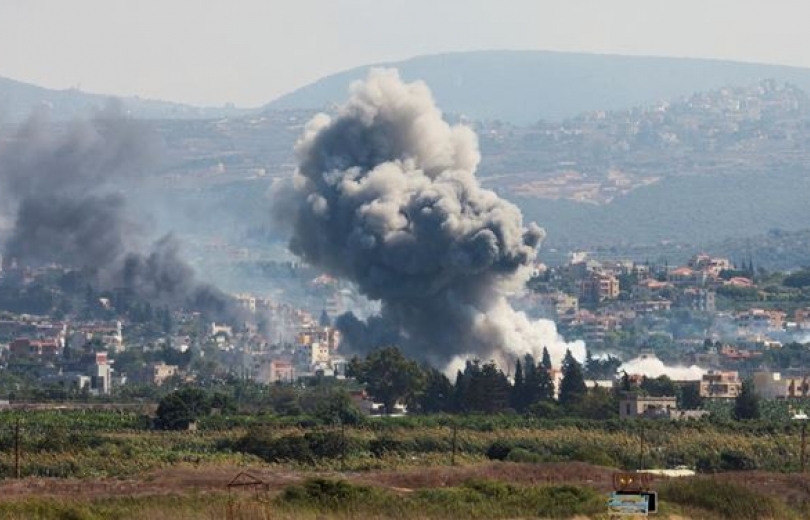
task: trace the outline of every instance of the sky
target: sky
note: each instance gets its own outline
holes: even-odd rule
[[[715,58],[810,67],[809,2],[794,0],[282,0],[0,0],[0,76],[54,88],[74,88],[103,94],[130,95],[210,106],[232,103],[247,107],[257,106],[326,75],[352,67],[450,51],[501,49],[529,49],[662,56]]]

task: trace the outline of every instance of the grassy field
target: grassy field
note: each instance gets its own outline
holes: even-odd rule
[[[695,466],[704,476],[656,483],[662,505],[661,518],[810,518],[810,481],[796,476],[800,463],[798,430],[791,424],[703,422],[685,423],[648,422],[528,421],[513,417],[457,418],[454,425],[438,418],[416,418],[368,421],[352,428],[256,419],[222,420],[197,432],[152,431],[142,418],[105,412],[33,412],[22,415],[20,438],[21,481],[13,480],[15,459],[14,426],[19,415],[0,415],[0,476],[0,518],[87,519],[118,518],[148,519],[160,518],[603,518],[611,474],[619,468]],[[260,493],[228,492],[227,482],[245,469],[266,483]]]

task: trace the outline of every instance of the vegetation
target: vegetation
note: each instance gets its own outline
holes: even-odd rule
[[[731,482],[702,478],[698,479],[678,479],[667,482],[659,489],[659,496],[665,496],[667,501],[684,506],[688,509],[707,511],[722,518],[744,520],[755,520],[767,518],[790,520],[802,517],[795,511],[790,510],[786,505],[775,498],[752,490]]]

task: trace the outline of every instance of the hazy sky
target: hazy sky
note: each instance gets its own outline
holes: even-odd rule
[[[209,105],[231,102],[245,106],[256,106],[327,74],[355,66],[437,52],[488,49],[541,49],[610,53],[723,58],[810,67],[810,3],[799,0],[293,0],[69,0],[0,0],[0,75],[53,88],[79,87],[85,91],[147,97]]]

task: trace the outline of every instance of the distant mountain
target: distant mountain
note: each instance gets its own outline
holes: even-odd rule
[[[481,51],[453,53],[416,57],[408,60],[374,65],[396,67],[407,81],[422,79],[428,83],[444,112],[463,115],[475,120],[502,120],[517,124],[528,124],[541,120],[560,120],[588,111],[617,110],[644,105],[730,85],[746,85],[770,78],[795,85],[810,92],[810,69],[715,60],[627,56],[531,51]],[[356,68],[329,76],[281,97],[265,106],[269,109],[320,109],[345,100],[349,83],[365,76],[371,65]]]
[[[62,120],[85,116],[107,105],[113,99],[119,99],[125,110],[133,116],[146,119],[194,119],[244,115],[252,111],[228,107],[198,107],[177,103],[131,97],[120,97],[88,93],[76,89],[54,90],[6,78],[0,77],[0,122],[18,122],[24,120],[35,108],[46,107],[54,120]]]

